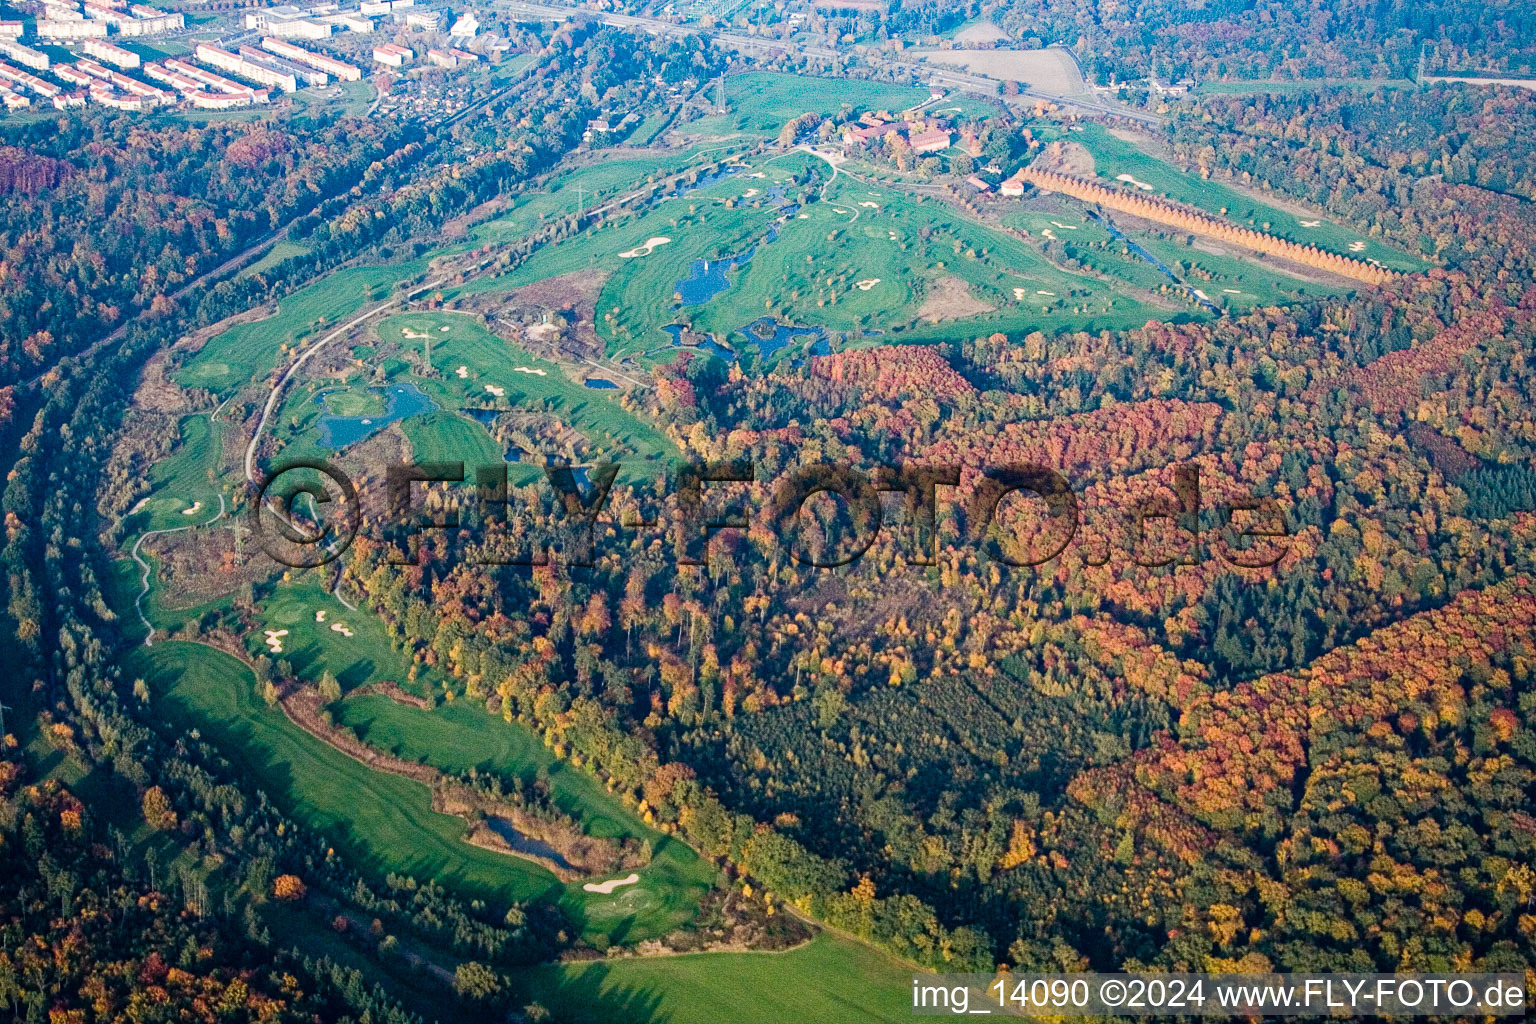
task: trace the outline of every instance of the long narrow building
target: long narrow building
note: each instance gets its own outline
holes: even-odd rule
[[[341,81],[359,81],[362,77],[362,71],[352,64],[317,53],[275,37],[268,36],[261,40],[262,48],[273,54],[295,62],[307,65],[332,76]]]
[[[274,87],[290,93],[297,91],[298,81],[295,75],[264,64],[260,64],[234,53],[206,43],[199,43],[194,52],[197,59],[214,67],[268,86]]]
[[[249,63],[273,69],[293,76],[296,80],[311,86],[324,86],[330,79],[326,73],[315,68],[285,59],[267,51],[246,45],[242,45],[237,53]]]
[[[60,92],[60,87],[37,77],[27,72],[8,64],[0,63],[0,79],[20,85],[47,98],[52,98]]]
[[[121,68],[139,68],[142,64],[142,60],[138,54],[102,40],[90,39],[82,43],[82,50],[93,57]]]

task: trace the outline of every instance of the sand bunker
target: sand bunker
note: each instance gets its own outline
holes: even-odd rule
[[[1238,295],[1242,294],[1239,289],[1235,289],[1227,288],[1222,291],[1228,294]]]
[[[648,239],[644,244],[618,254],[620,258],[629,259],[650,255],[655,249],[672,241],[668,236],[656,236]]]
[[[345,637],[350,638],[354,635],[353,631],[344,623],[335,623],[330,626],[331,631],[339,633]]]
[[[1012,288],[1015,301],[1022,301],[1026,298],[1027,290],[1021,287]]]
[[[621,879],[614,879],[599,883],[587,883],[582,887],[586,891],[606,895],[610,894],[617,888],[638,883],[639,879],[638,874],[632,873]]]
[[[1302,221],[1298,221],[1301,227],[1311,228],[1320,226],[1321,222],[1320,220],[1306,220]]]
[[[880,209],[880,204],[870,201],[861,201],[858,205],[865,208]]]
[[[402,328],[402,335],[409,340],[419,340],[429,338],[430,334],[423,332],[416,332],[408,328]]]
[[[455,375],[462,379],[466,379],[469,375],[467,366],[461,365],[455,369]]]
[[[327,612],[324,610],[317,610],[315,613],[315,621],[318,623],[324,623]]]
[[[1366,243],[1363,241],[1350,242],[1348,246],[1349,251],[1354,252],[1358,252],[1363,251],[1366,247]]]
[[[1043,238],[1050,239],[1054,239],[1057,237],[1050,228],[1042,229],[1041,234]]]
[[[500,398],[505,397],[505,389],[498,386],[488,384],[484,386],[486,391],[495,397]]]
[[[898,234],[894,231],[888,231],[889,241],[898,241]]]
[[[447,332],[451,329],[449,325],[444,325],[439,328],[439,332]]]
[[[140,499],[129,511],[129,515],[135,514],[143,509],[148,504],[151,499],[150,495]]]
[[[759,189],[754,187],[748,189],[741,198],[748,199],[752,198],[761,193]]]
[[[514,371],[529,374],[541,376],[547,376],[547,372],[542,369],[533,368],[522,366],[514,367]]]
[[[285,629],[280,630],[264,630],[265,642],[272,653],[283,653],[283,648],[282,637],[288,636],[289,631]]]
[[[878,277],[857,282],[855,286],[862,291],[867,291],[882,281]]]
[[[1153,190],[1153,185],[1138,180],[1128,174],[1120,174],[1116,176],[1116,180],[1129,183],[1142,190]]]
[[[1079,226],[1075,225],[1064,224],[1052,219],[1051,224],[1058,229],[1073,230],[1077,230]]]
[[[1051,291],[1041,290],[1036,290],[1035,294],[1045,296],[1051,297],[1055,297],[1057,294]]]
[[[797,219],[810,219],[810,216],[807,214],[799,214]]]
[[[202,506],[200,501],[195,501],[193,505],[183,510],[181,514],[185,516],[189,516],[194,514],[199,511]]]

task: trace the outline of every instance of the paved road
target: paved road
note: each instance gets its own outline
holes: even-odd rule
[[[226,516],[226,501],[222,491],[219,495],[219,512],[205,523],[189,524],[178,527],[147,531],[138,537],[130,553],[133,559],[141,568],[141,589],[135,600],[135,609],[147,632],[144,641],[144,646],[151,647],[155,629],[145,613],[142,603],[150,590],[151,564],[140,555],[140,547],[146,539],[155,536],[180,532],[211,525]]]
[[[738,33],[707,29],[694,24],[680,25],[658,19],[616,13],[598,12],[551,3],[540,3],[529,0],[494,0],[496,6],[510,12],[560,20],[577,15],[596,19],[604,24],[664,36],[710,35],[718,42],[745,52],[775,55],[793,52],[803,56],[833,63],[846,60],[849,54],[834,48],[745,35]],[[954,69],[935,66],[892,55],[883,57],[926,76],[928,81],[962,91],[993,97],[998,97],[999,80]],[[1163,123],[1162,117],[1090,97],[1061,96],[1021,87],[1019,100],[1043,100],[1067,107],[1074,107],[1097,113],[1122,117],[1152,125]]]

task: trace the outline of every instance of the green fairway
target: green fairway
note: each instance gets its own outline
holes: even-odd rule
[[[731,953],[631,959],[533,967],[512,973],[521,1000],[537,1001],[552,1011],[557,1019],[575,1024],[608,1024],[619,1021],[677,1024],[757,1024],[768,1021],[792,1021],[796,1024],[870,1024],[911,1019],[911,969],[867,947],[824,932],[807,945],[782,953]]]
[[[414,360],[399,359],[387,364],[387,380],[416,385],[438,408],[399,422],[419,461],[464,461],[467,466],[502,463],[505,453],[483,426],[462,414],[463,409],[492,408],[534,414],[546,422],[571,426],[585,438],[593,457],[620,457],[629,462],[655,460],[673,455],[675,448],[662,432],[623,407],[618,401],[619,391],[590,389],[567,376],[566,370],[490,333],[473,317],[444,313],[411,313],[386,317],[376,327],[383,346],[399,347]],[[274,428],[286,455],[320,454],[316,422],[322,410],[314,399],[321,389],[335,389],[333,380],[292,389]],[[339,414],[343,406],[372,398],[360,370],[344,392],[327,390],[325,409]],[[411,369],[424,363],[430,346],[431,376],[421,376]]]
[[[601,935],[617,941],[634,941],[663,934],[693,919],[698,903],[712,885],[716,870],[686,845],[648,827],[591,776],[559,760],[521,724],[505,722],[461,700],[428,711],[401,705],[381,696],[360,696],[344,701],[337,710],[338,721],[354,729],[370,744],[400,757],[458,774],[473,769],[531,782],[541,774],[548,778],[552,800],[561,810],[580,819],[586,832],[600,838],[637,838],[652,845],[652,861],[637,871],[641,881],[606,895],[586,892],[579,881],[568,884],[559,904],[588,940]]]
[[[426,693],[425,684],[417,685],[407,681],[412,659],[391,645],[381,620],[367,611],[350,611],[320,585],[312,574],[305,574],[295,581],[278,583],[272,594],[260,602],[252,632],[244,639],[252,655],[261,654],[288,661],[299,678],[316,683],[327,669],[332,672],[345,691],[370,683],[395,682],[408,689]],[[265,641],[265,630],[288,630],[280,640],[283,650],[274,653]],[[323,620],[317,620],[317,613],[323,613]]]
[[[290,258],[307,254],[311,250],[308,246],[290,242],[285,240],[279,240],[259,259],[241,270],[237,275],[237,280],[263,272]]]
[[[965,219],[943,203],[920,201],[895,189],[869,186],[844,175],[833,179],[825,162],[796,151],[742,165],[731,175],[665,200],[644,213],[543,248],[506,275],[473,283],[466,292],[508,290],[574,271],[593,271],[607,277],[597,303],[596,324],[612,355],[673,357],[663,325],[682,323],[738,349],[752,345],[739,329],[767,314],[782,323],[822,327],[854,337],[886,337],[895,341],[963,338],[993,332],[1136,326],[1169,313],[1148,305],[1117,283],[1059,271],[1030,244]],[[716,272],[726,284],[702,301],[682,302],[687,280],[701,273],[694,261],[734,259],[733,265]],[[812,200],[796,209],[783,204],[799,197]]]
[[[276,314],[264,320],[238,325],[210,340],[176,375],[177,382],[188,388],[203,388],[223,395],[265,377],[279,362],[280,351],[285,344],[290,348],[323,327],[338,325],[369,302],[386,298],[395,282],[411,277],[425,266],[424,258],[403,264],[356,268],[338,271],[283,299]]]
[[[559,882],[534,863],[463,843],[464,821],[431,810],[428,787],[412,780],[369,769],[294,726],[279,709],[268,707],[255,693],[255,678],[238,660],[206,646],[179,642],[165,642],[133,651],[124,662],[127,676],[145,678],[162,719],[180,731],[196,728],[240,768],[262,786],[280,808],[317,830],[356,863],[380,875],[393,871],[440,884],[498,907],[560,893]]]
[[[1259,202],[1217,182],[1201,179],[1150,155],[1098,125],[1089,123],[1079,131],[1039,131],[1040,138],[1066,138],[1082,144],[1094,156],[1098,177],[1114,182],[1123,173],[1151,187],[1147,195],[1163,195],[1241,224],[1305,245],[1310,244],[1362,260],[1373,259],[1388,267],[1405,271],[1422,270],[1422,262],[1327,218],[1308,219]]]
[[[1251,258],[1241,258],[1239,250],[1199,238],[1191,245],[1143,231],[1127,230],[1125,223],[1116,223],[1126,236],[1172,269],[1181,280],[1204,293],[1213,303],[1233,309],[1295,301],[1302,297],[1344,293],[1350,289],[1342,282],[1332,286],[1298,279]],[[1158,290],[1170,285],[1168,278],[1150,262],[1131,251],[1124,241],[1113,238],[1101,224],[1086,216],[1023,210],[1004,216],[1004,223],[1058,247],[1065,257],[1147,290]]]
[[[180,440],[171,455],[152,466],[147,477],[153,489],[125,520],[128,535],[150,530],[162,530],[201,524],[217,515],[220,488],[214,480],[222,449],[220,433],[206,415],[191,415],[180,422]]]
[[[492,244],[512,241],[526,236],[547,220],[576,214],[581,208],[590,209],[615,196],[635,190],[651,181],[681,171],[692,163],[710,159],[710,153],[691,148],[672,152],[647,152],[629,153],[613,150],[602,151],[600,160],[556,175],[540,189],[521,196],[507,212],[474,228],[469,234],[476,244]]]
[[[466,478],[473,475],[474,467],[503,463],[504,451],[499,448],[483,426],[456,412],[438,411],[401,422],[401,428],[410,444],[413,458],[418,462],[463,462],[466,467]]]
[[[1329,88],[1351,88],[1367,90],[1381,88],[1416,88],[1416,83],[1409,79],[1373,79],[1324,78],[1293,81],[1253,80],[1224,82],[1220,81],[1203,82],[1194,87],[1193,93],[1200,95],[1289,94],[1307,91],[1316,91]]]

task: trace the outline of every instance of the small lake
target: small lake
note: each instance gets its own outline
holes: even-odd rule
[[[743,336],[758,347],[761,359],[765,363],[770,360],[782,349],[798,338],[815,338],[811,346],[812,354],[828,354],[830,350],[827,332],[824,327],[818,326],[783,324],[765,315],[737,329],[735,334]]]
[[[612,381],[602,378],[586,378],[584,381],[584,386],[592,389],[618,389],[618,385]]]
[[[504,410],[481,408],[466,408],[459,410],[464,414],[487,428],[492,427]]]
[[[559,851],[547,843],[532,838],[520,832],[505,818],[498,816],[487,816],[486,823],[489,828],[509,844],[511,848],[521,853],[546,859],[558,864],[562,869],[576,870]]]
[[[372,416],[345,417],[326,412],[317,421],[320,432],[319,446],[334,451],[338,451],[369,438],[391,424],[415,415],[435,410],[438,406],[411,382],[381,387],[373,387],[368,390],[383,397],[385,406],[382,413]],[[325,408],[327,398],[336,392],[323,392],[315,397],[315,402]]]
[[[699,305],[726,291],[731,285],[725,275],[728,271],[739,268],[749,262],[755,251],[755,247],[742,254],[716,260],[696,259],[691,263],[688,277],[677,282],[674,291],[680,304],[684,306]]]

